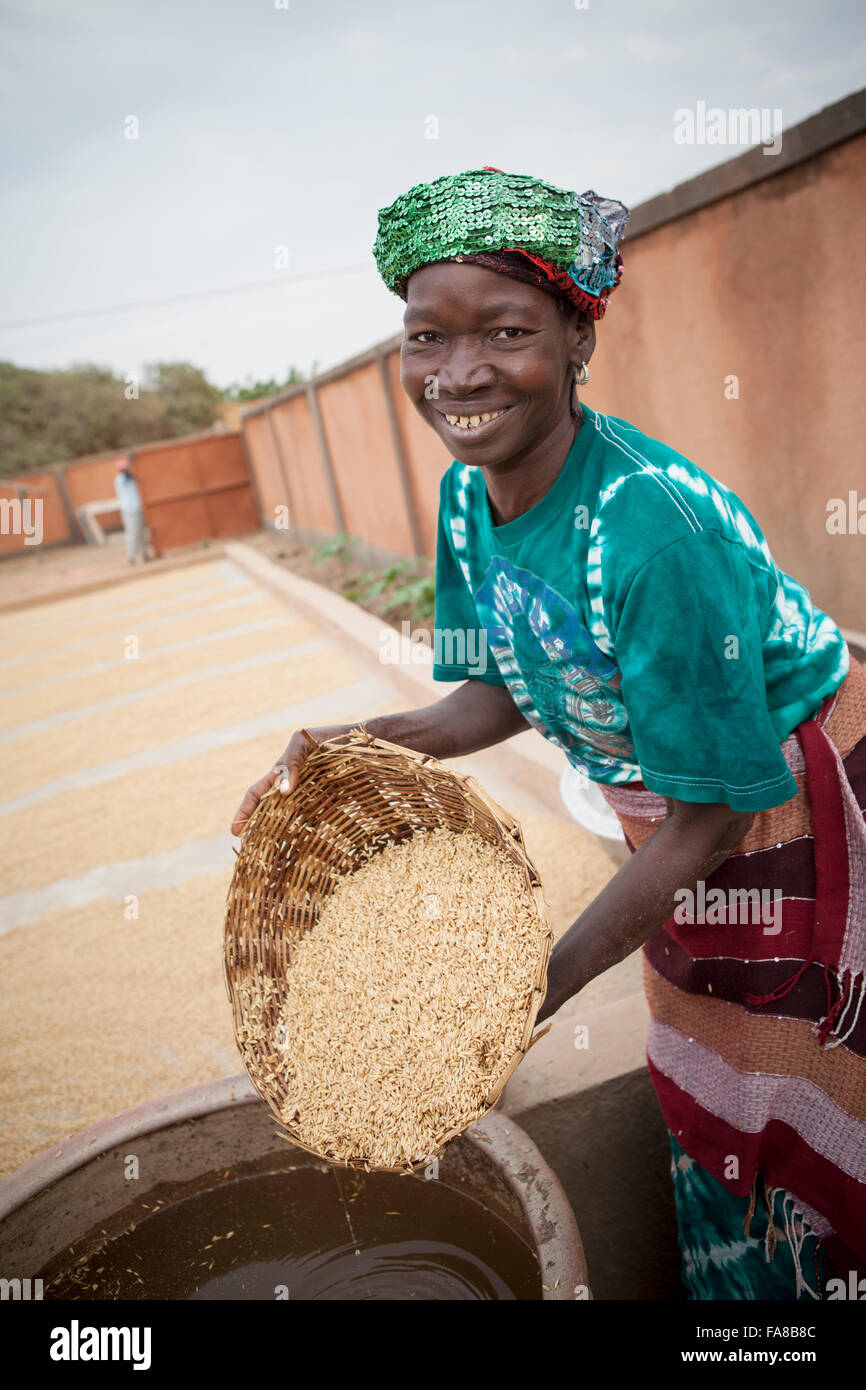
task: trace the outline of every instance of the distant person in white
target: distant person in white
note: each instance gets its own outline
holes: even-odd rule
[[[147,558],[143,509],[140,491],[131,471],[130,461],[127,455],[118,460],[116,467],[115,489],[119,502],[126,541],[129,565],[135,564],[137,560],[143,561]]]

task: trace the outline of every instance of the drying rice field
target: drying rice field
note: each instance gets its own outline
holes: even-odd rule
[[[263,589],[225,557],[166,572],[147,573],[79,597],[58,598],[0,614],[0,975],[3,1007],[0,1016],[0,1177],[77,1130],[156,1095],[242,1071],[222,976],[222,937],[225,897],[234,862],[229,824],[244,788],[272,763],[294,728],[347,721],[407,707],[387,678],[387,668],[369,666]],[[522,820],[527,846],[541,873],[555,932],[561,933],[614,872],[611,863],[575,826],[505,785],[486,783],[491,794]],[[483,778],[472,758],[454,764]]]

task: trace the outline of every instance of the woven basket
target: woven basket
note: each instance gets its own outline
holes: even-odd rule
[[[470,830],[503,850],[521,870],[542,930],[535,984],[519,1049],[488,1090],[483,1113],[492,1108],[531,1044],[535,1020],[546,991],[547,970],[553,938],[538,874],[527,854],[519,822],[498,806],[472,777],[453,772],[433,758],[369,736],[363,727],[319,744],[302,730],[315,749],[302,764],[295,789],[288,795],[273,789],[261,800],[245,832],[228,893],[225,932],[225,976],[239,1049],[253,1084],[280,1123],[282,1137],[313,1153],[281,1119],[281,1102],[287,1098],[277,1077],[279,1058],[274,1032],[285,993],[293,943],[315,924],[336,880],[360,867],[370,846],[406,840],[418,829]],[[358,1157],[341,1166],[406,1172],[440,1153],[461,1129],[444,1134],[434,1152],[390,1169]],[[249,1023],[250,1008],[258,1009],[265,1036],[258,1043],[242,1042],[238,1030]],[[338,1163],[329,1153],[318,1156]]]

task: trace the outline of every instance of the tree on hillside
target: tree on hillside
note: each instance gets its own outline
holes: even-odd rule
[[[162,437],[171,438],[208,429],[219,416],[223,392],[208,382],[203,372],[187,363],[171,363],[159,362],[146,368],[145,386],[158,397],[162,410]]]
[[[108,369],[92,364],[79,364],[62,371],[39,371],[0,361],[0,476],[10,476],[74,457],[207,430],[219,419],[223,393],[211,384],[201,370],[186,363],[161,362],[148,365],[136,397],[132,386]]]

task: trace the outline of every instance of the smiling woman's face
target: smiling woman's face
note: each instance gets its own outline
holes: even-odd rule
[[[471,263],[440,262],[418,269],[408,280],[400,381],[416,408],[460,461],[479,466],[499,464],[521,458],[570,427],[574,370],[590,358],[595,341],[594,322],[559,307],[554,297],[534,286]],[[437,395],[430,388],[435,378]]]

